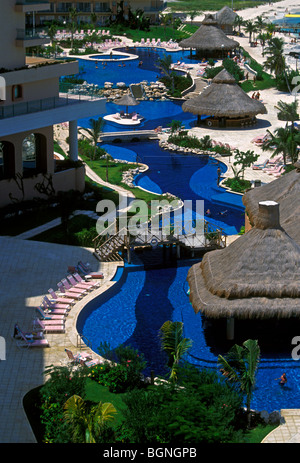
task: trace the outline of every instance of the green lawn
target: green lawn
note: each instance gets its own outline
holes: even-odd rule
[[[248,432],[246,436],[246,443],[261,443],[264,438],[272,431],[278,426],[276,425],[268,425],[262,426],[264,425],[260,425]]]
[[[214,0],[213,5],[211,0],[202,0],[201,3],[197,0],[179,0],[175,2],[167,2],[167,6],[173,11],[178,11],[187,12],[198,11],[198,12],[205,11],[217,11],[225,6],[229,6],[228,1],[222,0]],[[249,8],[264,4],[270,3],[265,1],[241,0],[234,0],[234,10],[237,10]]]
[[[86,385],[86,399],[91,401],[97,403],[101,401],[103,403],[108,402],[112,403],[118,412],[116,416],[115,424],[119,424],[122,420],[123,416],[123,411],[126,407],[122,399],[126,394],[117,394],[109,392],[108,388],[104,386],[100,385],[95,381],[87,378]]]

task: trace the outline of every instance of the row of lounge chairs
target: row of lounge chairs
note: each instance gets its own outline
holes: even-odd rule
[[[80,261],[76,267],[68,267],[68,272],[73,271],[73,274],[70,273],[57,284],[59,290],[55,291],[50,287],[48,291],[49,294],[44,296],[40,305],[36,309],[37,316],[33,318],[31,330],[28,333],[21,329],[19,323],[15,323],[13,338],[19,348],[40,347],[49,347],[49,343],[45,336],[48,333],[65,333],[65,320],[73,305],[80,299],[86,295],[91,291],[99,287],[100,283],[98,280],[103,278],[103,274],[98,272],[88,272],[89,266]],[[82,277],[79,272],[83,275]]]
[[[173,40],[165,41],[161,41],[160,37],[156,40],[154,37],[151,41],[150,38],[148,38],[146,40],[143,38],[142,37],[140,42],[136,42],[132,45],[137,46],[157,47],[170,48],[175,48],[175,49],[179,48],[179,46],[176,41],[175,43]]]
[[[73,38],[78,40],[82,39],[86,36],[92,36],[95,34],[100,37],[101,36],[105,36],[110,35],[110,31],[108,30],[98,30],[92,29],[94,30],[86,30],[88,31],[80,30],[79,32],[77,29],[73,35]],[[64,30],[57,30],[55,37],[56,40],[61,40],[71,38],[72,35],[70,31]]]
[[[281,156],[276,157],[278,158],[271,159],[267,159],[263,162],[261,163],[255,163],[252,165],[252,169],[255,170],[260,170],[270,175],[277,177],[281,176],[284,170],[283,157]]]

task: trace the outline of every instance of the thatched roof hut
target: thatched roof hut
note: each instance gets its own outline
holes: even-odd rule
[[[237,18],[237,13],[235,13],[232,9],[227,6],[225,6],[215,14],[216,18],[216,19],[219,26],[224,32],[226,34],[231,34],[233,30],[233,26],[236,16]]]
[[[226,35],[218,26],[217,20],[215,19],[214,15],[207,15],[198,30],[192,35],[190,37],[179,42],[179,47],[185,48],[196,49],[197,54],[203,56],[215,56],[216,54],[220,56],[224,53],[235,49],[239,47],[239,42],[238,42],[227,37]]]
[[[199,96],[186,100],[182,106],[183,111],[192,113],[198,116],[204,115],[211,116],[215,118],[235,119],[242,118],[253,118],[259,113],[263,114],[267,113],[265,106],[259,101],[248,96],[236,82],[233,76],[226,70],[224,69],[214,77],[211,83]],[[240,125],[241,121],[236,120],[236,125]],[[214,125],[213,123],[207,125]]]
[[[195,312],[202,312],[207,318],[248,319],[266,319],[300,317],[300,247],[285,231],[281,226],[279,220],[279,204],[273,201],[268,201],[259,203],[259,212],[255,227],[222,250],[211,251],[205,255],[201,263],[194,264],[189,270],[187,278],[190,288],[190,300]]]
[[[300,219],[300,204],[299,200],[300,192],[300,164],[298,161],[295,165],[296,169],[265,185],[250,190],[243,196],[243,200],[249,220],[252,225],[255,225],[259,214],[258,202],[273,199],[280,203],[280,213],[281,223],[287,233],[300,245],[300,229],[299,225]]]

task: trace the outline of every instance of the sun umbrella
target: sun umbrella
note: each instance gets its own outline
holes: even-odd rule
[[[118,105],[122,105],[126,106],[126,114],[128,114],[128,106],[134,106],[139,105],[139,101],[136,100],[133,96],[129,94],[125,94],[125,95],[118,99],[113,102]]]

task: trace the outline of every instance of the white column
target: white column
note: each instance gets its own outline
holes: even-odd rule
[[[76,161],[78,160],[78,137],[77,120],[73,120],[75,121],[69,121],[69,156],[71,160]]]

